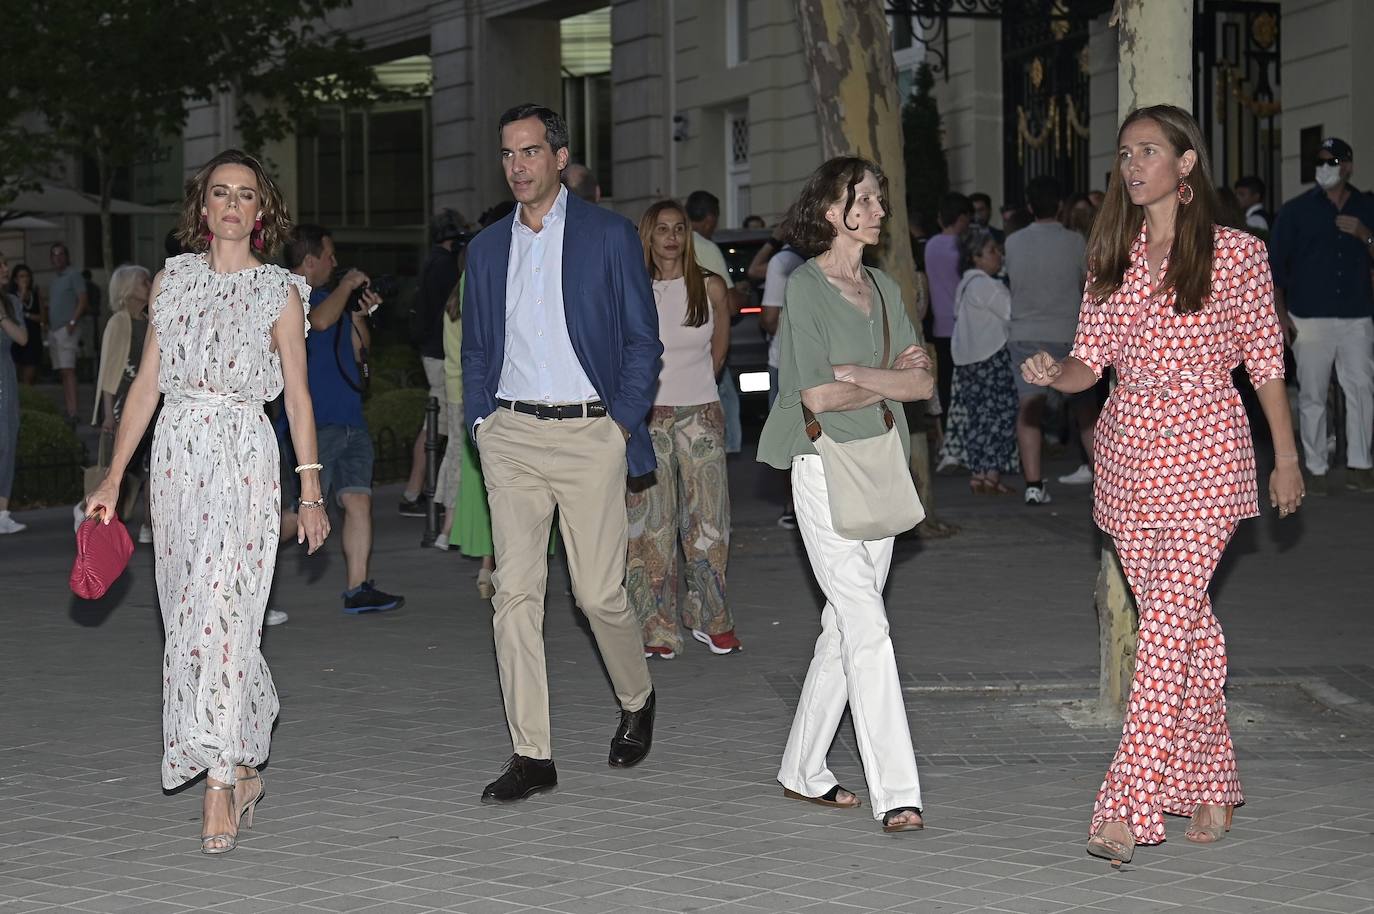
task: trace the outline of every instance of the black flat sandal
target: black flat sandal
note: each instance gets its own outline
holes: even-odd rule
[[[924,822],[913,823],[907,822],[893,824],[892,819],[903,813],[914,812],[918,817],[922,817],[922,809],[915,807],[898,807],[885,811],[882,820],[882,827],[884,832],[893,833],[911,830],[920,830],[924,828]]]
[[[784,787],[784,794],[786,798],[808,802],[823,806],[834,808],[851,809],[860,807],[863,802],[851,791],[845,790],[854,797],[853,802],[839,802],[837,798],[840,791],[845,789],[836,784],[830,791],[818,797],[810,797]]]

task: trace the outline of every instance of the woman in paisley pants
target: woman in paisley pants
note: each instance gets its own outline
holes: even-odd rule
[[[724,590],[729,543],[730,509],[726,471],[724,418],[715,382],[728,350],[729,328],[724,279],[701,270],[694,257],[691,228],[682,206],[668,199],[652,205],[640,221],[640,233],[657,306],[664,353],[649,429],[657,462],[657,472],[626,487],[629,531],[627,563],[627,597],[642,626],[646,657],[672,659],[681,648],[677,606],[679,542],[687,560],[686,604],[681,615],[693,637],[717,655],[740,650]]]

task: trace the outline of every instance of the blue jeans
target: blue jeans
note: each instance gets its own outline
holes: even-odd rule
[[[739,395],[731,372],[727,367],[718,385],[718,393],[725,420],[725,453],[730,454],[739,453],[742,448],[742,430],[740,416]]]

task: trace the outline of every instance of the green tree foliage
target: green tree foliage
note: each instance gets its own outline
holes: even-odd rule
[[[922,63],[915,74],[915,90],[903,105],[902,122],[909,219],[917,213],[928,222],[933,222],[941,199],[949,190],[948,168],[943,147],[943,132],[939,110],[932,93],[934,77],[929,64]]]
[[[112,267],[109,204],[116,169],[131,165],[166,136],[182,134],[190,104],[223,95],[231,99],[243,146],[252,151],[293,131],[304,112],[324,102],[361,105],[395,96],[380,86],[359,42],[321,25],[327,13],[349,6],[352,0],[253,0],[244,3],[219,0],[48,0],[8,4],[0,37],[0,55],[6,78],[7,116],[35,114],[45,120],[52,138],[67,152],[92,156],[99,176],[104,264]],[[0,159],[0,181],[9,170]]]

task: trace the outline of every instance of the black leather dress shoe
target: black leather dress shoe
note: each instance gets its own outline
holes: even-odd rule
[[[481,797],[482,803],[501,803],[518,801],[534,793],[554,788],[557,784],[556,768],[552,760],[536,760],[516,754],[512,756],[500,777],[485,788]]]
[[[656,700],[655,692],[652,690],[641,710],[633,712],[622,710],[620,723],[610,745],[609,766],[625,768],[634,766],[644,759],[649,752],[652,742]]]

